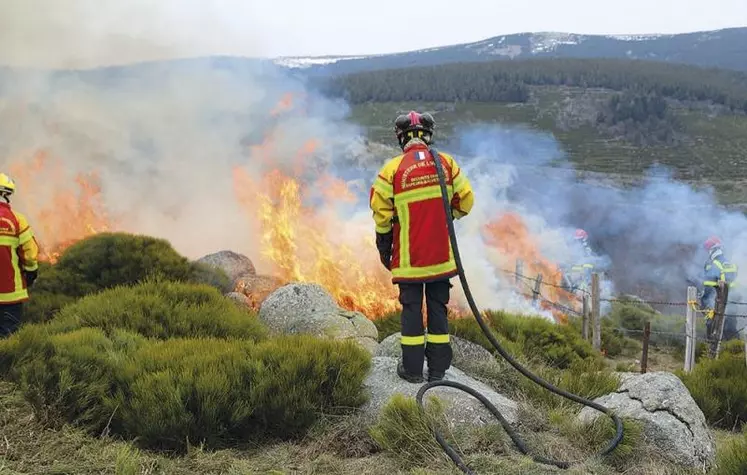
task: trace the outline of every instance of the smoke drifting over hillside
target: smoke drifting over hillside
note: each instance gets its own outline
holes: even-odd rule
[[[479,170],[485,180],[503,181],[505,173],[499,170],[510,167],[514,181],[505,191],[508,199],[527,210],[527,214],[541,216],[547,226],[570,233],[576,226],[588,231],[592,248],[607,262],[608,272],[618,292],[631,292],[645,297],[683,301],[686,296],[687,278],[698,281],[707,255],[702,248],[703,241],[710,235],[718,235],[724,244],[727,257],[743,269],[747,268],[747,218],[741,213],[730,211],[719,205],[711,191],[695,191],[689,185],[675,181],[665,169],[653,168],[639,186],[624,190],[599,181],[578,182],[575,170],[551,136],[521,129],[513,130],[487,126],[463,132],[454,147],[467,156],[490,157]],[[731,294],[735,297],[740,294],[737,287]]]

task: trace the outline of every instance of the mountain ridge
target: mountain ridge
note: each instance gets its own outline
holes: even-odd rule
[[[434,47],[388,54],[363,55],[290,56],[273,58],[274,64],[291,69],[301,69],[310,74],[327,74],[331,75],[415,66],[427,66],[458,62],[490,61],[549,57],[554,58],[616,58],[639,59],[680,63],[704,67],[714,67],[747,71],[747,26],[676,34],[646,34],[590,35],[560,32],[527,32],[496,36],[473,42]]]

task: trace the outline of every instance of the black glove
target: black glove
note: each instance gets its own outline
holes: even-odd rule
[[[31,287],[36,279],[38,275],[38,270],[34,270],[32,271],[25,271],[25,275],[27,286],[27,287]]]
[[[376,233],[376,244],[380,257],[382,264],[388,269],[390,269],[392,253],[393,241],[393,231],[389,231],[388,233]]]

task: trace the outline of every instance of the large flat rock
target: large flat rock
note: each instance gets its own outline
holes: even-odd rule
[[[372,359],[372,368],[364,383],[370,393],[370,399],[362,408],[367,420],[374,421],[390,398],[397,393],[410,397],[415,397],[422,384],[414,384],[403,380],[395,373],[399,358],[378,356]],[[431,396],[436,396],[445,403],[446,418],[451,425],[481,425],[497,423],[495,417],[476,399],[470,395],[455,388],[443,387],[436,387],[427,392],[424,399],[426,403]],[[507,421],[514,424],[517,419],[517,403],[503,396],[488,386],[475,380],[456,368],[451,367],[446,374],[446,379],[468,385],[485,395],[500,411]]]

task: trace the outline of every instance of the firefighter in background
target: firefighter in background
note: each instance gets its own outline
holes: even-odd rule
[[[701,310],[705,312],[707,335],[710,337],[715,330],[712,326],[719,282],[724,281],[730,288],[733,287],[737,276],[737,266],[728,262],[724,254],[722,244],[719,238],[715,236],[711,236],[704,242],[703,247],[709,254],[704,266],[703,283],[703,292],[699,302]],[[725,317],[723,338],[727,340],[736,336],[737,332],[735,319],[730,317]]]
[[[586,292],[590,291],[591,281],[591,277],[594,270],[594,264],[592,263],[594,256],[591,248],[588,243],[588,233],[582,229],[576,229],[574,236],[574,241],[577,253],[574,254],[580,255],[580,260],[571,266],[566,266],[563,273],[563,288],[572,293],[579,291]]]
[[[22,316],[22,304],[29,299],[27,287],[33,285],[38,273],[38,263],[37,258],[39,249],[33,233],[25,216],[11,208],[10,199],[16,188],[14,181],[4,173],[0,173],[0,197],[5,202],[0,202],[0,256],[0,337],[7,337],[16,331],[21,322]]]
[[[428,361],[428,382],[442,379],[450,366],[453,355],[448,332],[447,310],[452,284],[448,281],[458,273],[450,243],[440,186],[434,160],[427,147],[432,141],[435,122],[431,114],[411,112],[396,119],[394,130],[403,153],[387,161],[376,177],[370,192],[370,205],[375,223],[376,243],[382,264],[392,272],[392,282],[399,286],[399,300],[402,305],[401,324],[401,336],[402,359],[396,371],[400,377],[412,383],[423,383],[423,364]],[[453,218],[460,219],[469,213],[473,205],[473,193],[470,183],[452,156],[439,152],[445,175]],[[427,310],[427,337],[424,333],[422,308],[424,292]]]

